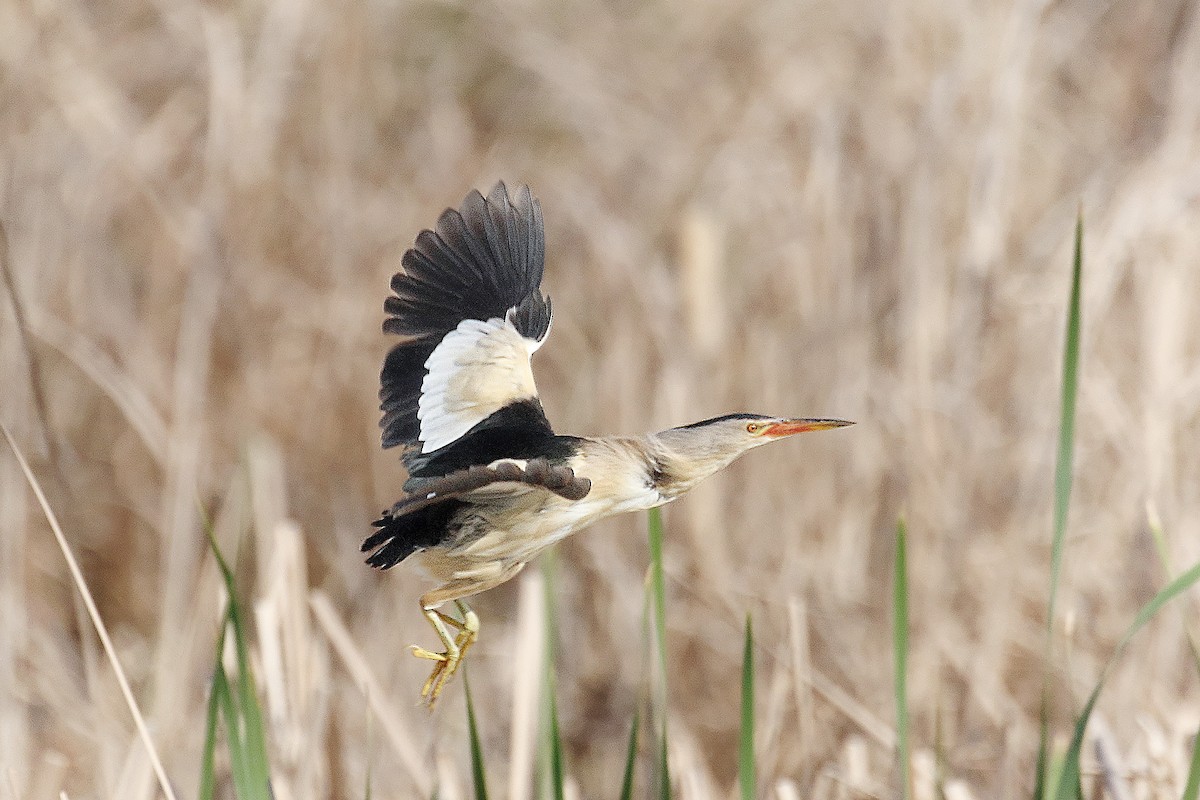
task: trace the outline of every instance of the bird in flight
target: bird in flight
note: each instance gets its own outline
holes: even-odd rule
[[[555,434],[542,409],[531,369],[531,357],[544,344],[552,325],[551,303],[540,291],[544,265],[544,233],[540,204],[523,185],[511,196],[502,181],[485,197],[473,190],[458,209],[444,210],[434,231],[424,229],[402,259],[403,270],[392,278],[383,331],[403,338],[387,354],[381,373],[382,447],[400,446],[409,475],[404,496],[374,522],[375,532],[361,545],[370,565],[385,571],[411,556],[440,585],[420,597],[420,608],[445,648],[440,653],[412,645],[413,654],[436,663],[420,694],[431,709],[479,633],[479,620],[464,599],[508,581],[548,546],[605,517],[655,507],[672,501],[752,448],[796,434],[850,425],[838,419],[781,418],[741,412],[641,436],[576,437]],[[460,612],[458,619],[440,609],[452,601]]]

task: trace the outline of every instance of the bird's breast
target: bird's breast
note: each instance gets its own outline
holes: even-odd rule
[[[572,534],[604,518],[618,514],[651,508],[668,500],[647,484],[613,486],[611,481],[593,477],[592,489],[583,499],[574,501],[546,492],[537,492],[528,494],[516,505],[481,506],[471,510],[461,532],[447,549],[454,558],[477,562],[502,561],[508,563],[530,561],[545,549]]]

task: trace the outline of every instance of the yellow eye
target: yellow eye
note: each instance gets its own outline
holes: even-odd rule
[[[751,422],[746,425],[746,431],[751,434],[756,434],[763,426],[759,423],[755,422]]]

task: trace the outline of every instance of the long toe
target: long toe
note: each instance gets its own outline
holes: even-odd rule
[[[427,704],[428,708],[432,710],[445,686],[457,670],[461,657],[453,657],[437,665],[427,684],[428,691]],[[426,697],[424,689],[421,696]]]
[[[429,677],[423,685],[420,696],[431,711],[441,689],[441,686],[445,679],[445,675],[449,661],[447,660],[440,660],[434,667]]]
[[[442,662],[448,661],[448,657],[446,653],[436,653],[415,645],[411,645],[410,650],[415,657]]]

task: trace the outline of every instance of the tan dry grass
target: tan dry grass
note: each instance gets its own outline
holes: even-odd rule
[[[1071,222],[1082,198],[1088,251],[1077,483],[1062,604],[1057,719],[1060,728],[1136,608],[1163,580],[1144,519],[1147,501],[1161,510],[1177,566],[1200,559],[1200,321],[1200,19],[1195,2],[942,3],[364,4],[45,3],[0,5],[0,211],[32,346],[24,348],[8,291],[0,305],[1,416],[29,452],[78,554],[174,782],[185,795],[196,785],[206,676],[221,596],[197,520],[196,497],[214,512],[223,547],[243,540],[280,797],[359,797],[370,760],[379,797],[405,797],[438,774],[469,787],[457,699],[430,720],[409,705],[422,673],[402,645],[426,638],[411,574],[375,575],[361,565],[357,545],[373,512],[393,500],[403,475],[393,455],[378,452],[375,400],[381,300],[404,247],[445,206],[499,178],[533,184],[545,206],[556,335],[536,364],[546,406],[561,430],[580,433],[653,429],[732,409],[847,416],[860,426],[756,454],[669,511],[667,557],[675,758],[684,797],[727,793],[732,785],[740,620],[752,610],[762,642],[760,676],[776,734],[760,744],[763,782],[780,797],[844,797],[891,787],[889,658],[884,643],[892,523],[902,507],[911,522],[914,739],[926,764],[940,713],[953,797],[1023,797],[1031,785],[1059,358]],[[0,459],[0,797],[152,797],[154,782],[113,678],[77,608],[63,563],[8,454]],[[637,680],[643,522],[632,518],[602,525],[565,547],[558,599],[567,651],[559,681],[573,776],[584,795],[612,793]],[[1184,743],[1200,721],[1200,696],[1176,612],[1144,632],[1100,706],[1134,797],[1178,796]],[[498,787],[506,779],[518,589],[508,586],[479,601],[486,628],[472,670]],[[308,591],[345,626],[359,666],[309,612]],[[396,754],[400,735],[423,755],[423,780]],[[388,697],[363,697],[366,673]]]

